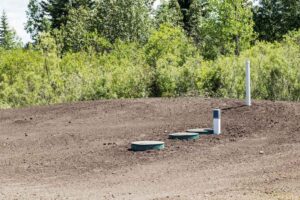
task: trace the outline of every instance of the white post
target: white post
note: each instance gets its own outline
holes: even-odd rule
[[[221,134],[221,110],[219,109],[214,109],[213,112],[213,128],[214,134],[219,135]]]
[[[250,60],[247,60],[246,63],[246,98],[245,103],[247,106],[251,106],[252,105],[251,100],[251,75],[250,64]]]

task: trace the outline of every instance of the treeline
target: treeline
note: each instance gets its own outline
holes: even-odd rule
[[[28,19],[25,29],[31,34],[32,42],[21,48],[3,13],[0,26],[0,107],[10,107],[110,98],[124,98],[197,95],[215,97],[244,98],[244,72],[245,60],[249,58],[252,62],[253,96],[257,99],[288,100],[300,101],[300,30],[300,2],[296,0],[292,1],[276,0],[263,0],[254,4],[250,1],[242,0],[167,0],[156,9],[152,8],[154,1],[148,0],[46,0],[42,1],[30,0],[27,13]]]

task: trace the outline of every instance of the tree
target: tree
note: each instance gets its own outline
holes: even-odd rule
[[[82,7],[89,8],[89,9],[93,8],[95,4],[94,0],[47,0],[43,0],[40,4],[44,15],[48,16],[50,18],[51,24],[51,28],[53,29],[57,28],[58,30],[61,26],[66,25],[69,12],[72,8],[77,9],[82,6]]]
[[[199,34],[201,38],[201,43],[200,45],[203,52],[205,58],[214,59],[220,54],[222,55],[231,54],[239,55],[240,51],[245,49],[249,47],[251,42],[255,37],[253,29],[254,23],[252,18],[251,3],[246,0],[226,0],[222,1],[216,0],[209,0],[207,15],[204,19],[200,29]]]
[[[37,0],[30,0],[28,6],[26,13],[27,17],[27,22],[25,26],[26,31],[30,34],[32,39],[36,42],[38,34],[42,32],[46,32],[50,31],[50,23],[49,19],[45,18],[44,14],[43,16],[43,11],[39,1]]]
[[[156,17],[158,24],[165,22],[181,26],[190,38],[191,36],[198,48],[201,49],[205,58],[212,59],[216,58],[219,54],[224,55],[234,53],[239,56],[240,51],[250,46],[250,42],[254,39],[252,12],[251,13],[252,4],[247,0],[222,0],[224,1],[216,0],[170,0],[159,8]]]
[[[145,47],[145,53],[147,62],[153,69],[153,77],[151,85],[151,95],[156,97],[161,96],[164,92],[166,96],[168,96],[166,91],[171,91],[165,88],[171,88],[167,86],[169,83],[174,86],[175,80],[178,74],[178,73],[174,71],[181,71],[181,69],[190,58],[199,58],[198,52],[196,48],[191,44],[184,31],[181,27],[174,27],[168,24],[162,24],[159,29],[153,32],[150,37]],[[175,85],[179,88],[184,86],[188,83],[181,82]],[[192,63],[190,67],[194,66]],[[169,76],[169,78],[165,77]],[[169,80],[172,79],[173,81]]]
[[[202,19],[206,14],[207,0],[171,0],[161,5],[157,12],[156,16],[156,20],[158,24],[167,23],[172,24],[176,26],[181,26],[186,32],[190,36],[194,39],[196,43],[200,42],[199,34],[199,30],[201,27]]]
[[[151,29],[150,10],[149,5],[151,5],[150,0],[100,0],[98,4],[96,17],[94,22],[96,30],[100,33],[111,42],[113,42],[118,38],[122,40],[129,41],[140,41],[144,42],[148,38],[150,27]]]
[[[83,45],[87,46],[89,44],[82,44],[88,40],[91,43],[98,39],[95,34],[90,34],[89,31],[91,31],[92,24],[91,17],[92,19],[91,11],[94,6],[94,0],[41,0],[30,0],[28,5],[27,16],[28,20],[26,26],[27,32],[31,34],[32,39],[38,44],[39,36],[42,33],[50,32],[54,38],[58,49],[58,53],[62,53],[70,50],[73,51],[77,51],[81,50]],[[85,41],[83,41],[83,37],[85,37]]]
[[[110,43],[105,39],[98,34],[93,28],[92,21],[92,17],[87,9],[81,7],[78,9],[71,9],[67,18],[67,22],[65,26],[63,26],[61,31],[63,35],[63,45],[64,43],[63,51],[71,51],[76,52],[83,51],[87,51],[91,49],[97,52],[103,52],[106,50],[110,49]]]
[[[19,46],[21,46],[21,42],[19,40],[16,36],[16,35],[15,31],[9,28],[8,19],[6,15],[5,11],[3,11],[0,21],[0,47],[4,48],[5,49],[10,49],[15,48]]]
[[[177,0],[170,0],[170,1],[163,3],[157,10],[155,14],[155,18],[157,26],[160,27],[161,24],[172,24],[170,25],[176,26],[183,27],[183,16],[180,9],[181,9],[179,4]]]
[[[177,0],[178,4],[179,4],[181,9],[180,8],[183,17],[183,21],[184,27],[183,27],[190,35],[193,30],[193,26],[194,28],[197,24],[195,20],[197,18],[201,17],[202,15],[202,11],[204,7],[207,3],[207,0]]]
[[[258,34],[261,40],[273,41],[282,39],[284,35],[290,31],[300,29],[300,0],[256,0],[257,4],[253,10],[254,14],[255,30]]]

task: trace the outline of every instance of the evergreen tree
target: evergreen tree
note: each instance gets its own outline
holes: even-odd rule
[[[19,43],[21,42],[17,41],[17,40],[15,31],[11,30],[8,23],[8,19],[6,14],[4,10],[3,12],[0,21],[0,47],[1,47],[5,49],[11,49],[16,47],[21,44]]]
[[[94,0],[43,0],[40,5],[41,5],[44,15],[50,17],[51,25],[53,29],[57,28],[59,29],[62,25],[66,25],[67,21],[67,17],[69,12],[71,8],[77,9],[82,6],[83,7],[92,9],[95,4]]]
[[[254,9],[255,31],[259,34],[259,38],[262,40],[273,41],[282,39],[283,35],[284,35],[290,31],[300,29],[300,0],[257,0],[257,5]]]

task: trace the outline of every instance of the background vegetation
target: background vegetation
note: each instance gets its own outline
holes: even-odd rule
[[[69,0],[30,0],[27,13],[28,18],[26,29],[32,36],[32,42],[23,47],[8,23],[5,12],[2,15],[0,25],[0,107],[5,108],[107,98],[130,98],[147,97],[198,96],[244,98],[245,60],[250,59],[252,63],[252,91],[255,99],[300,101],[300,1],[262,0],[254,4],[246,0],[169,0],[154,10],[152,0]]]

